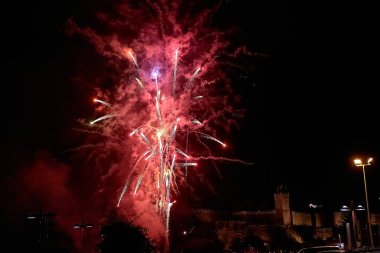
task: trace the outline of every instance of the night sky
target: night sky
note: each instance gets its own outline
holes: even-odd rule
[[[258,53],[257,57],[242,59],[240,64],[244,69],[237,68],[231,74],[246,112],[244,117],[230,135],[230,155],[255,164],[251,166],[227,163],[221,164],[221,177],[215,176],[213,181],[215,193],[205,194],[204,207],[268,209],[273,208],[273,193],[279,185],[286,185],[291,195],[291,205],[297,209],[306,209],[309,201],[320,203],[329,210],[335,210],[350,200],[364,205],[363,175],[360,168],[353,166],[355,156],[374,157],[374,164],[366,168],[370,204],[375,210],[380,211],[380,172],[378,160],[380,156],[378,74],[379,64],[379,45],[376,9],[369,4],[345,2],[341,4],[316,1],[302,4],[289,1],[242,1],[223,1],[214,16],[211,25],[222,29],[229,26],[238,28],[233,43],[246,46],[250,51]],[[92,115],[93,105],[88,102],[94,95],[93,87],[87,85],[75,86],[78,76],[88,76],[101,70],[100,60],[83,40],[70,38],[65,31],[65,25],[70,16],[83,23],[95,22],[93,13],[111,7],[101,1],[75,1],[33,1],[13,3],[5,6],[2,11],[13,14],[2,21],[3,45],[2,95],[1,146],[1,211],[4,221],[17,219],[18,200],[24,195],[19,191],[24,183],[19,181],[19,171],[35,162],[36,157],[47,155],[54,163],[66,164],[80,170],[75,163],[79,158],[64,151],[78,144],[79,140],[72,129],[76,126],[77,119]],[[90,179],[78,176],[77,181]]]

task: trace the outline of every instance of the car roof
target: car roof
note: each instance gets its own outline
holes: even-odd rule
[[[318,253],[337,253],[346,252],[344,250],[338,249],[325,249],[327,250],[318,251]]]
[[[326,245],[324,246],[320,246],[308,247],[300,249],[297,253],[306,252],[322,252],[334,250],[339,250],[341,249],[337,246],[330,245]]]

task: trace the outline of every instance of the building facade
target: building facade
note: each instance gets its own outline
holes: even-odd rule
[[[347,215],[345,212],[333,212],[329,213],[309,212],[302,212],[291,209],[289,192],[284,187],[279,187],[274,194],[274,210],[238,211],[233,212],[204,209],[200,209],[194,210],[199,220],[210,224],[214,224],[216,233],[219,240],[223,242],[225,252],[232,252],[234,243],[238,241],[242,242],[247,238],[253,236],[261,240],[263,245],[269,250],[294,245],[303,246],[313,243],[320,243],[333,244],[344,243],[346,246],[348,238],[346,229]],[[371,221],[373,229],[374,241],[380,245],[379,231],[380,233],[380,214],[371,214]],[[366,240],[363,236],[365,228],[357,229],[360,240],[365,241]],[[359,220],[356,224],[360,224]]]

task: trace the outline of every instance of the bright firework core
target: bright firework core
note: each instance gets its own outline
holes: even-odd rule
[[[169,85],[166,83],[161,84],[158,80],[159,73],[156,67],[151,73],[153,80],[144,80],[144,76],[133,54],[129,50],[131,60],[136,68],[137,77],[135,79],[142,91],[156,98],[151,100],[152,104],[147,106],[148,109],[155,108],[155,114],[152,112],[146,123],[135,127],[128,136],[138,139],[144,150],[137,159],[127,178],[119,198],[117,205],[119,207],[126,192],[130,189],[133,195],[136,195],[140,187],[144,182],[144,178],[149,178],[154,181],[156,185],[155,189],[150,189],[150,196],[155,199],[156,210],[165,224],[167,234],[169,231],[170,209],[175,202],[172,197],[172,191],[178,192],[178,186],[175,178],[182,174],[183,168],[194,167],[197,163],[191,161],[191,156],[184,150],[188,150],[188,144],[182,145],[178,143],[176,137],[178,133],[185,134],[186,136],[193,135],[198,139],[198,141],[206,146],[202,139],[207,139],[217,143],[224,147],[227,145],[215,137],[202,132],[198,129],[202,124],[198,120],[186,117],[181,109],[176,106],[180,104],[176,98],[164,99],[161,95],[161,87]],[[113,114],[106,114],[90,122],[90,125],[118,116]],[[195,79],[201,68],[197,68],[186,83],[185,89],[189,87],[195,80]],[[174,50],[173,59],[174,63],[173,66],[177,66],[178,54],[178,50]],[[106,105],[112,109],[112,105],[99,99],[93,101]],[[181,122],[180,114],[185,119],[181,129],[178,124]],[[144,89],[144,87],[155,86],[155,91]],[[177,69],[173,69],[174,76],[173,80],[176,80]],[[185,99],[194,99],[194,94]],[[175,90],[174,82],[172,82],[172,90]],[[144,82],[145,86],[141,84]]]
[[[96,45],[97,52],[107,58],[116,72],[114,80],[115,90],[99,92],[94,101],[98,106],[96,118],[88,124],[103,137],[104,150],[116,150],[120,158],[111,162],[124,170],[120,173],[125,179],[120,190],[117,206],[122,209],[124,201],[145,198],[144,207],[138,206],[140,213],[155,213],[159,219],[167,238],[169,230],[170,212],[175,202],[174,196],[179,193],[179,187],[186,179],[188,173],[200,173],[193,170],[200,160],[209,161],[216,168],[215,161],[245,162],[239,160],[222,157],[214,154],[228,146],[217,136],[222,133],[226,133],[235,122],[231,115],[238,115],[231,104],[234,99],[230,82],[217,60],[224,56],[224,63],[237,53],[224,51],[229,44],[222,32],[216,31],[205,25],[213,15],[210,10],[202,11],[193,17],[194,23],[181,24],[182,16],[178,15],[181,3],[174,2],[166,5],[148,2],[147,7],[151,15],[143,15],[146,9],[137,10],[125,4],[119,6],[120,12],[126,16],[118,20],[103,14],[102,19],[107,21],[110,30],[106,35],[102,35],[88,28],[80,28],[71,22],[71,30],[84,36]],[[139,220],[140,215],[136,214],[133,218],[137,225],[148,227],[149,234],[149,223]],[[122,31],[132,34],[127,38],[121,36]],[[135,25],[126,25],[131,19]],[[124,23],[124,18],[128,18],[128,22]]]
[[[121,194],[117,205],[119,206],[122,199],[125,193],[129,187],[134,187],[133,194],[136,194],[140,186],[147,171],[153,172],[153,176],[157,185],[156,194],[156,208],[158,213],[165,219],[166,229],[167,233],[169,229],[170,211],[172,204],[176,202],[171,200],[171,191],[177,189],[175,178],[178,173],[174,172],[182,167],[197,166],[197,163],[187,161],[190,159],[189,155],[177,147],[176,139],[178,124],[180,121],[180,117],[176,117],[174,121],[171,120],[175,117],[175,113],[164,112],[165,117],[167,115],[168,119],[162,117],[161,106],[165,101],[160,97],[161,92],[158,81],[158,77],[159,73],[156,67],[151,73],[156,89],[155,100],[156,116],[156,120],[155,124],[147,124],[136,127],[130,134],[130,136],[136,135],[145,147],[146,151],[140,156],[129,174]],[[216,142],[224,146],[226,145],[216,138],[201,132],[187,129],[185,134],[193,133],[200,138],[205,138]],[[197,68],[187,84],[191,84],[201,68]],[[175,50],[173,66],[177,66],[178,50]],[[136,67],[137,72],[139,69],[135,57],[130,53],[131,58]],[[202,124],[197,120],[189,120],[188,126],[191,123],[197,125]],[[135,175],[138,179],[134,186],[130,185]],[[91,122],[91,125],[98,120],[107,119],[105,115]],[[173,69],[174,76],[173,80],[176,80],[176,69]],[[176,107],[165,107],[173,109]],[[176,101],[172,97],[172,101]],[[181,156],[177,158],[177,154]],[[173,90],[176,88],[173,85]],[[187,146],[184,148],[187,150]]]

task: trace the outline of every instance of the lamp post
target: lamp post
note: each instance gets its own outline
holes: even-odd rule
[[[356,206],[358,207],[354,207],[353,201],[351,201],[351,205],[348,207],[347,205],[343,205],[340,209],[341,212],[345,212],[350,211],[351,213],[352,222],[353,230],[353,238],[354,244],[357,248],[357,238],[358,240],[357,233],[356,216],[355,211],[361,211],[366,209],[361,205]]]
[[[48,251],[48,245],[49,233],[48,228],[49,222],[49,218],[54,216],[55,215],[51,212],[44,213],[41,211],[38,213],[29,213],[26,217],[26,219],[31,220],[37,220],[39,223],[39,239],[38,239],[40,250],[41,253],[45,252],[47,253]]]
[[[86,252],[85,251],[85,242],[84,237],[85,229],[92,228],[93,226],[92,224],[84,223],[84,218],[82,218],[82,223],[78,223],[73,225],[73,228],[76,229],[81,229],[82,241],[82,253]]]
[[[308,205],[308,206],[311,210],[311,224],[314,229],[317,227],[316,212],[316,210],[322,207],[322,205],[315,204],[310,202]]]
[[[366,179],[365,170],[365,166],[369,166],[373,160],[373,158],[369,158],[366,163],[363,163],[361,159],[355,159],[354,162],[355,166],[362,167],[364,181],[364,185],[366,202],[367,216],[368,222],[368,226],[369,236],[371,248],[374,248],[374,245],[372,236],[371,221],[370,212],[369,207],[367,190]]]

